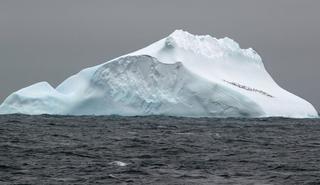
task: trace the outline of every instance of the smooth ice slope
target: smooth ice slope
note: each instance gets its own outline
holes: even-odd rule
[[[252,49],[241,49],[238,44],[229,38],[217,39],[210,36],[196,36],[181,30],[177,30],[169,36],[145,48],[94,67],[88,68],[67,79],[55,89],[45,82],[41,82],[18,91],[9,96],[0,107],[0,114],[20,113],[27,114],[52,114],[75,115],[165,115],[198,117],[202,116],[217,117],[257,117],[272,116],[295,117],[318,117],[317,112],[310,103],[288,92],[277,85],[265,69],[260,56]]]

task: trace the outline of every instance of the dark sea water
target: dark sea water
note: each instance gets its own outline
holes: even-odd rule
[[[259,185],[268,184],[304,184],[313,185],[320,184],[320,119],[289,119],[279,118],[257,119],[223,119],[201,118],[197,119],[153,116],[149,117],[120,117],[114,116],[102,117],[40,116],[5,115],[0,117],[0,184],[116,184],[179,185],[188,184],[192,185],[203,184],[255,184]]]

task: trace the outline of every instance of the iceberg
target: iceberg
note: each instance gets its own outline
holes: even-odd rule
[[[40,82],[13,93],[4,100],[0,107],[0,114],[12,114],[17,113],[34,115],[39,114],[72,115],[113,115],[132,116],[159,115],[197,117],[288,117],[301,118],[318,117],[318,113],[309,102],[281,88],[267,72],[260,56],[252,49],[241,49],[238,43],[229,38],[217,39],[208,35],[194,35],[182,30],[176,30],[167,37],[152,44],[147,47],[96,66],[85,69],[67,79],[55,88],[46,82]]]

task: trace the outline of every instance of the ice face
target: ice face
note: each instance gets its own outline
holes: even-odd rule
[[[253,49],[242,49],[236,42],[229,38],[217,39],[210,36],[197,36],[181,30],[177,30],[167,37],[145,48],[94,67],[85,69],[67,79],[55,89],[45,82],[38,83],[18,91],[9,96],[0,107],[0,114],[16,113],[31,114],[93,115],[109,115],[113,114],[126,116],[135,115],[166,115],[200,117],[204,116],[215,117],[254,117],[273,116],[296,117],[317,117],[317,112],[310,103],[286,91],[278,86],[264,68],[261,58]]]

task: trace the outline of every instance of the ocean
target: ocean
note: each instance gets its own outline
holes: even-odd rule
[[[114,184],[129,185],[133,184],[150,185],[201,185],[247,184],[258,185],[277,184],[281,185],[300,184],[316,185],[320,183],[320,119],[298,119],[276,118],[244,119],[228,118],[223,119],[213,118],[188,118],[157,116],[139,117],[101,116],[55,116],[45,115],[37,116],[15,115],[1,115],[0,120],[0,184],[69,184]]]

